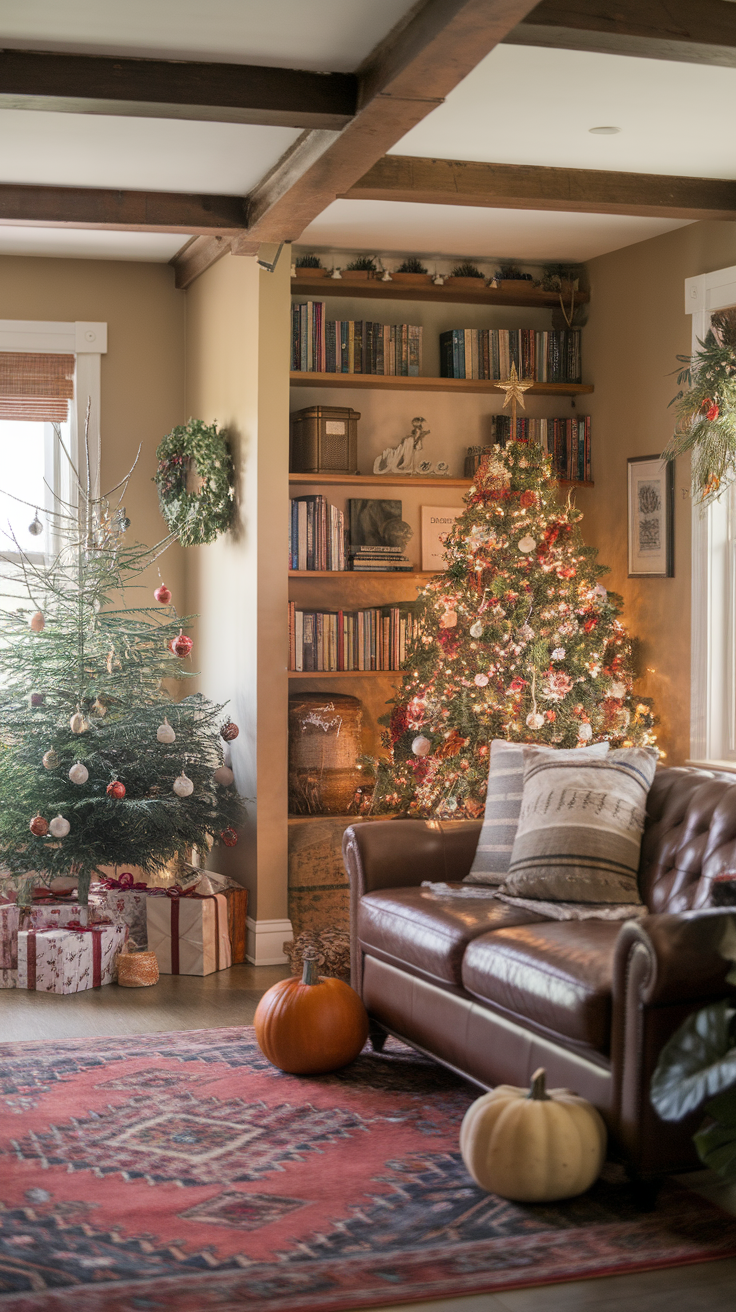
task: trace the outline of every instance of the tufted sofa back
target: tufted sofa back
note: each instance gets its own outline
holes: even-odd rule
[[[639,871],[640,894],[652,912],[680,912],[710,905],[712,880],[717,875],[736,870],[736,775],[685,767],[665,767],[657,770],[649,796]]]

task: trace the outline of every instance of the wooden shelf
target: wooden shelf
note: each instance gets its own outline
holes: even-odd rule
[[[400,577],[407,580],[414,579],[426,579],[434,577],[434,573],[415,570],[410,571],[374,570],[319,571],[315,570],[297,571],[289,570],[289,578],[311,579],[315,578],[326,579],[338,579],[365,577],[395,578]]]
[[[294,827],[306,824],[328,821],[336,821],[346,825],[369,821],[373,822],[390,820],[397,817],[387,814],[374,816],[370,815],[346,814],[321,814],[297,815],[289,814],[288,819],[288,826]]]
[[[495,306],[510,306],[536,308],[560,308],[559,293],[544,291],[520,280],[514,289],[486,287],[480,280],[478,289],[432,284],[410,284],[369,279],[351,280],[346,273],[340,279],[297,277],[291,279],[292,294],[300,297],[324,299],[335,297],[345,297],[387,300],[404,300],[440,303],[456,303]],[[575,304],[587,303],[589,296],[585,293],[576,293]]]
[[[292,387],[321,387],[341,389],[384,389],[388,390],[486,394],[501,399],[503,394],[492,380],[435,377],[431,376],[411,377],[383,375],[303,372],[291,371],[290,378]],[[593,385],[568,383],[560,384],[535,382],[527,391],[527,395],[568,396],[591,394],[594,390]]]
[[[401,670],[361,671],[303,671],[299,672],[288,670],[289,679],[315,679],[364,678],[399,678],[406,672]]]
[[[289,473],[289,483],[294,485],[305,484],[314,486],[320,484],[349,486],[420,487],[469,488],[474,480],[467,478],[457,478],[406,476],[393,478],[382,475],[349,475],[329,473]],[[593,481],[557,479],[557,484],[567,486],[595,486]]]

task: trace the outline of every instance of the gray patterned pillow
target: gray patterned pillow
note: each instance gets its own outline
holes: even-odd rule
[[[558,751],[542,746],[509,742],[505,740],[492,740],[484,820],[471,871],[463,882],[488,885],[501,885],[507,877],[522,801],[524,770],[524,754],[526,750]],[[574,756],[599,757],[609,753],[609,742],[605,742],[574,750]]]
[[[640,903],[637,876],[647,797],[656,769],[656,752],[634,747],[613,750],[604,759],[585,759],[580,751],[523,750],[525,759],[523,799],[504,892],[519,897],[586,903]]]

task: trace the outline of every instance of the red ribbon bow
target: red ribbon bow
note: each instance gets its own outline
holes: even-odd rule
[[[144,882],[138,881],[134,881],[133,875],[129,872],[123,872],[118,879],[110,876],[105,878],[101,881],[101,885],[104,889],[109,890],[129,891],[134,890],[148,890],[148,885]]]

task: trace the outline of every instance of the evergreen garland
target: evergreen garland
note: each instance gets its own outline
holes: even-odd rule
[[[161,510],[170,530],[176,534],[184,547],[212,542],[231,525],[233,511],[233,464],[227,440],[215,424],[209,426],[200,420],[190,419],[186,425],[176,427],[160,442],[156,453],[158,465],[154,479],[158,488]],[[187,492],[187,477],[193,461],[202,484],[198,491]]]
[[[692,493],[703,505],[716,500],[736,477],[736,311],[730,310],[713,315],[710,329],[694,355],[676,357],[684,367],[678,373],[677,380],[680,390],[670,404],[674,406],[677,418],[675,432],[663,454],[663,459],[673,460],[679,455],[692,453]]]
[[[480,469],[466,499],[466,507],[444,544],[448,570],[430,580],[420,591],[417,606],[419,632],[405,665],[403,685],[386,717],[383,744],[391,756],[378,763],[373,811],[428,817],[476,818],[483,814],[491,741],[495,738],[569,748],[607,740],[612,747],[655,743],[651,702],[634,696],[633,646],[619,618],[622,600],[598,582],[607,569],[596,562],[597,551],[583,543],[578,525],[582,516],[570,499],[560,505],[547,456],[527,444],[511,442],[503,452],[498,446]]]

